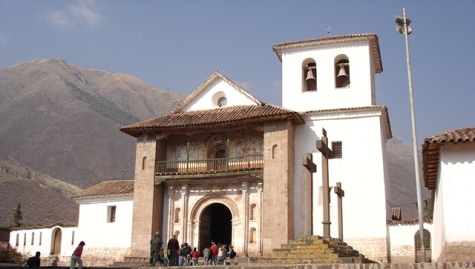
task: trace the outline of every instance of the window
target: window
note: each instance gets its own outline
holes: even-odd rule
[[[39,237],[39,245],[43,244],[42,243],[42,232],[40,232]]]
[[[115,222],[116,218],[116,206],[108,206],[108,211],[107,209],[108,213],[107,211],[108,217],[107,222],[110,223],[111,223]]]
[[[31,245],[34,245],[34,232],[32,232],[31,243]]]
[[[342,142],[332,142],[332,158],[335,159],[341,159],[342,157]]]
[[[74,245],[75,233],[75,231],[72,231],[72,238],[71,245]]]
[[[24,238],[23,242],[24,240],[23,245],[26,246],[26,238],[27,236],[25,232],[24,234]]]
[[[254,220],[254,217],[256,206],[255,204],[251,204],[250,207],[249,218],[250,220]]]
[[[16,241],[15,246],[17,246],[18,248],[19,244],[19,234],[16,234]]]
[[[143,156],[142,163],[142,170],[146,169],[145,168],[147,156],[145,156],[144,158]]]

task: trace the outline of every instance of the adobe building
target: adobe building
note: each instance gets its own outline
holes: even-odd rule
[[[161,231],[165,241],[174,234],[179,240],[203,250],[212,241],[235,245],[234,249],[243,256],[260,256],[299,236],[313,234],[342,239],[374,261],[388,261],[388,232],[386,223],[391,220],[388,174],[385,142],[392,137],[387,108],[376,104],[375,74],[383,71],[377,35],[371,34],[339,35],[275,45],[274,50],[282,65],[282,107],[263,103],[222,74],[216,71],[178,105],[170,114],[123,127],[121,131],[137,139],[130,257],[149,257],[149,239],[157,231]],[[342,203],[337,207],[338,197]]]

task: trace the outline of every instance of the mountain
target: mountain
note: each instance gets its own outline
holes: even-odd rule
[[[70,224],[77,224],[78,206],[69,197],[78,191],[106,180],[119,179],[134,179],[135,140],[119,131],[122,126],[169,113],[185,96],[156,88],[148,85],[136,78],[125,74],[114,74],[69,64],[60,59],[40,59],[18,64],[8,68],[0,69],[0,142],[0,227],[8,225],[11,220],[17,203],[21,202],[24,222],[48,225],[60,222]],[[402,207],[404,219],[417,218],[416,199],[412,148],[392,138],[387,144],[391,193],[391,205]],[[427,190],[424,197],[429,198]]]
[[[20,201],[23,220],[24,223],[29,223],[33,225],[42,224],[46,225],[55,223],[72,224],[77,225],[78,217],[78,206],[70,197],[82,189],[75,186],[53,178],[33,170],[19,163],[0,151],[0,213],[0,226],[5,226],[11,223],[13,219],[13,214],[17,206]]]
[[[391,207],[401,207],[402,220],[412,220],[418,218],[417,201],[417,196],[415,176],[415,170],[413,148],[414,147],[403,144],[400,140],[394,138],[389,140],[386,145],[387,151],[387,157],[391,191],[390,192]],[[424,187],[422,177],[422,170],[420,176],[421,200],[425,200],[430,198],[430,192]],[[420,150],[419,152],[419,160],[420,158]],[[420,159],[418,164],[421,164]],[[421,165],[418,166],[421,169]]]
[[[98,70],[93,70],[69,64],[60,59],[42,59],[18,64],[8,68],[0,69],[0,144],[0,148],[4,153],[30,168],[71,184],[84,188],[109,179],[132,179],[134,174],[133,167],[135,152],[135,146],[132,138],[118,131],[122,126],[169,113],[184,96],[150,86],[136,78],[125,74],[112,74]]]

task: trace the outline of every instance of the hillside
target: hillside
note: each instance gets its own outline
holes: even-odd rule
[[[122,74],[112,74],[98,70],[93,70],[69,64],[60,59],[42,59],[18,64],[8,68],[0,69],[0,148],[4,153],[30,168],[66,182],[85,188],[105,180],[116,179],[129,179],[133,177],[133,167],[135,148],[132,138],[120,132],[119,128],[128,124],[162,115],[171,111],[184,96],[159,89],[148,85],[134,77]]]
[[[13,220],[13,213],[19,201],[21,204],[21,209],[24,223],[49,225],[55,223],[72,224],[76,225],[78,220],[78,212],[79,206],[69,197],[81,190],[75,186],[52,178],[46,175],[37,172],[24,166],[13,159],[0,152],[0,213],[0,228],[7,225]]]
[[[118,131],[121,126],[169,113],[184,96],[159,89],[148,85],[136,78],[125,74],[111,74],[104,71],[89,69],[69,64],[60,59],[42,59],[18,64],[8,68],[0,69],[0,142],[0,227],[10,223],[16,203],[21,202],[24,222],[39,223],[46,225],[60,222],[65,223],[76,224],[78,216],[78,206],[69,197],[81,189],[89,187],[105,180],[120,179],[132,179],[134,175],[135,139]],[[417,218],[416,199],[412,148],[395,139],[391,139],[387,144],[391,192],[391,205],[402,207],[404,219]],[[429,197],[428,192],[423,187],[425,200]]]

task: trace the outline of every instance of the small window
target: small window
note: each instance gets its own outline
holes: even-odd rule
[[[72,231],[72,238],[71,245],[74,245],[75,235],[75,231]]]
[[[16,241],[15,246],[18,247],[19,245],[19,234],[16,234]]]
[[[26,246],[26,238],[27,236],[25,232],[24,235],[23,245]]]
[[[341,159],[342,157],[342,142],[332,142],[332,158],[335,159]]]
[[[32,232],[31,243],[31,245],[34,245],[34,232]]]
[[[108,209],[108,221],[106,222],[111,223],[115,222],[116,218],[116,206],[109,206]]]
[[[42,232],[40,232],[39,237],[39,244],[41,247],[42,243]]]

